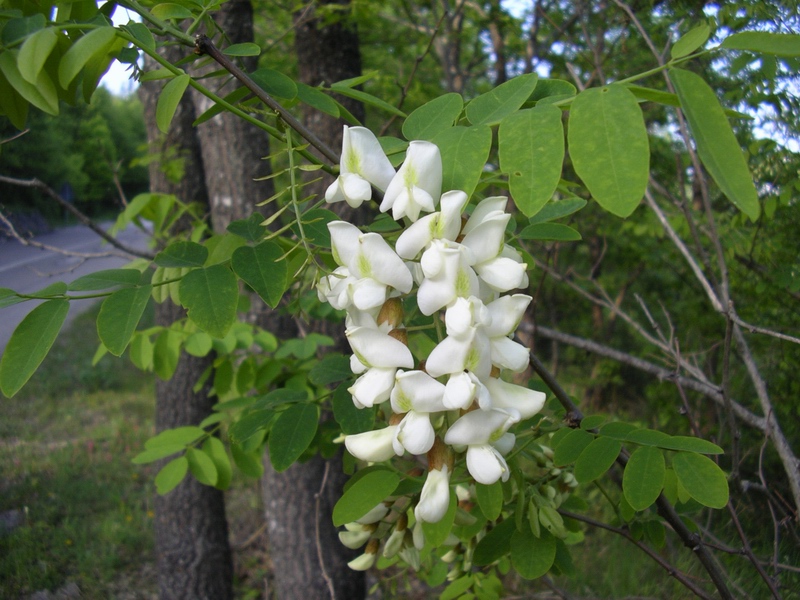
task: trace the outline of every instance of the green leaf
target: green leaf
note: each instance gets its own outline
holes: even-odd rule
[[[296,81],[297,91],[297,98],[306,104],[324,113],[339,118],[339,109],[337,103],[325,93],[318,89]]]
[[[623,441],[624,441],[631,432],[637,429],[636,425],[624,422],[611,422],[600,427],[599,432],[600,436],[609,437]]]
[[[693,452],[679,452],[672,458],[672,466],[679,481],[688,493],[699,503],[710,508],[720,509],[725,507],[728,501],[729,493],[728,483],[724,473],[717,464],[707,457]]]
[[[665,464],[663,454],[659,449],[648,446],[643,446],[634,451],[631,455],[623,475],[623,492],[626,500],[634,510],[641,511],[653,504],[660,494],[664,484],[665,474]]]
[[[211,107],[206,110],[193,121],[192,126],[195,127],[209,120],[215,116],[226,111],[226,108],[220,103],[213,103]],[[251,93],[249,89],[245,87],[240,87],[223,97],[223,100],[228,103],[234,105],[249,94]]]
[[[673,46],[671,50],[671,55],[673,59],[681,58],[690,54],[705,44],[709,37],[710,33],[710,29],[707,23],[703,23],[689,31],[678,40]]]
[[[492,529],[478,542],[473,555],[473,561],[476,566],[487,566],[499,559],[509,552],[511,543],[512,534],[517,531],[515,523],[513,519],[508,519],[498,524]]]
[[[563,241],[578,241],[582,239],[580,233],[571,227],[566,225],[554,223],[536,223],[538,224],[529,225],[522,230],[519,235],[520,239]]]
[[[260,241],[266,232],[265,228],[260,225],[264,219],[262,215],[258,213],[252,213],[248,219],[238,220],[232,222],[227,226],[227,231],[244,239],[249,242],[256,242]]]
[[[573,100],[569,120],[569,150],[575,170],[597,202],[606,210],[619,217],[626,217],[633,213],[644,195],[649,175],[649,143],[643,117],[635,96],[625,86],[613,84],[600,88],[591,88],[583,91]]]
[[[326,355],[322,360],[313,367],[309,373],[309,380],[312,384],[319,385],[326,385],[339,382],[352,376],[349,357],[338,353],[332,353]]]
[[[554,563],[556,552],[556,538],[551,535],[543,535],[537,538],[528,528],[524,528],[520,531],[514,531],[510,541],[510,547],[512,564],[521,577],[528,579],[536,579],[546,574]]]
[[[439,133],[453,127],[463,108],[463,100],[460,94],[454,93],[449,93],[438,97],[414,110],[403,123],[402,130],[404,137],[408,140],[431,140]]]
[[[508,175],[511,195],[516,205],[526,216],[531,217],[539,211],[553,195],[560,181],[565,151],[561,109],[551,105],[543,105],[532,109],[515,112],[502,120],[498,131],[500,170]]]
[[[393,493],[400,481],[399,476],[389,470],[382,469],[372,471],[361,477],[345,491],[334,507],[332,517],[334,525],[338,527],[358,520]]]
[[[181,456],[169,462],[160,470],[155,479],[158,494],[164,495],[173,490],[184,479],[189,467],[189,462],[185,456]]]
[[[130,21],[123,27],[134,37],[140,42],[140,45],[143,49],[156,50],[156,43],[151,31],[147,26],[140,22]]]
[[[330,232],[327,227],[328,223],[339,219],[339,216],[327,209],[312,209],[303,215],[302,219],[303,225],[303,232],[307,240],[317,246],[324,248],[331,248],[331,243]],[[296,222],[291,229],[299,236],[300,232]]]
[[[17,52],[13,51],[5,51],[0,54],[0,70],[10,85],[25,100],[42,111],[52,115],[59,115],[58,96],[53,82],[45,69],[40,72],[35,85],[30,83],[22,77],[15,59]],[[3,105],[8,107],[8,102]]]
[[[0,288],[0,309],[7,307],[26,301],[27,299],[19,296],[14,290],[7,288]]]
[[[177,428],[168,429],[149,439],[145,443],[145,448],[149,450],[165,447],[177,447],[175,446],[185,447],[199,439],[206,434],[204,430],[195,426],[185,426]]]
[[[345,96],[352,98],[365,104],[385,111],[391,114],[398,116],[402,118],[406,118],[406,114],[399,109],[388,103],[368,93],[354,89],[350,87],[342,85],[342,82],[332,84],[331,90]]]
[[[553,461],[556,466],[562,466],[570,464],[576,460],[587,446],[594,440],[594,436],[580,429],[574,429],[564,436],[554,449],[554,454]]]
[[[622,447],[619,441],[609,438],[600,436],[587,446],[577,459],[574,470],[574,476],[579,483],[585,484],[595,480],[605,473],[614,463]]]
[[[182,335],[179,333],[166,328],[158,337],[154,346],[153,361],[154,370],[157,376],[163,380],[169,380],[174,373],[179,359]]]
[[[207,268],[193,270],[182,279],[180,286],[180,296],[181,304],[187,309],[189,318],[202,329],[214,337],[223,338],[235,321],[239,294],[236,276],[225,265],[215,265]]]
[[[563,200],[559,200],[545,204],[543,208],[528,221],[531,225],[535,225],[562,218],[577,212],[582,209],[588,203],[582,198],[564,198]]]
[[[27,382],[39,366],[51,348],[63,324],[69,309],[69,302],[65,300],[48,300],[32,310],[15,329],[0,360],[0,390],[8,397],[14,396]]]
[[[629,432],[624,439],[626,441],[648,446],[661,446],[669,441],[671,436],[660,431],[649,429],[636,429]]]
[[[263,474],[263,465],[261,461],[261,452],[247,452],[238,445],[231,443],[231,454],[235,463],[242,473],[248,476],[259,480]]]
[[[151,9],[151,13],[160,20],[181,19],[187,19],[193,16],[191,11],[187,8],[178,4],[170,3],[162,3],[155,6]]]
[[[269,449],[271,463],[276,471],[281,472],[289,468],[306,450],[312,442],[317,431],[319,416],[318,406],[311,404],[295,404],[284,411],[273,425],[269,437]]]
[[[297,86],[293,80],[282,73],[268,68],[261,68],[250,74],[251,79],[260,87],[270,95],[288,100],[294,99],[298,95],[298,90]]]
[[[161,132],[166,134],[179,104],[190,81],[190,76],[186,74],[182,74],[175,77],[166,83],[162,90],[157,102],[156,113],[156,120],[158,128]]]
[[[2,70],[2,65],[0,65],[0,89],[5,90],[0,95],[0,113],[8,117],[14,127],[20,130],[25,129],[29,107],[28,103],[11,85]]]
[[[736,50],[745,50],[760,53],[786,57],[800,57],[800,34],[784,34],[756,31],[746,31],[729,36],[722,42],[721,47]]]
[[[185,450],[185,446],[183,444],[178,446],[165,446],[146,450],[136,455],[131,462],[135,464],[148,464],[160,460],[169,456]]]
[[[477,501],[483,515],[490,521],[494,521],[499,517],[503,507],[504,499],[502,482],[498,481],[491,485],[486,485],[479,483],[475,483]]]
[[[232,256],[231,266],[236,274],[256,291],[259,296],[272,308],[276,308],[287,287],[288,268],[285,260],[280,260],[285,253],[277,243],[270,241],[266,241],[254,247],[242,246],[235,250]]]
[[[249,43],[242,43],[234,44],[222,50],[223,54],[230,56],[259,56],[261,53],[261,49],[258,44],[247,42]]]
[[[225,446],[221,440],[216,437],[212,436],[206,439],[202,448],[203,452],[211,458],[215,467],[217,475],[217,480],[215,486],[218,489],[225,490],[229,488],[232,478],[232,469],[230,460],[225,450]]]
[[[215,486],[218,478],[216,467],[213,460],[206,454],[203,451],[192,448],[187,448],[186,457],[192,475],[202,484],[209,486]]]
[[[539,79],[530,99],[537,102],[546,98],[555,97],[560,98],[574,96],[577,92],[576,87],[571,83],[567,81],[558,79]]]
[[[580,424],[580,428],[586,431],[590,431],[599,427],[608,421],[608,417],[604,415],[591,415],[583,418]]]
[[[450,489],[448,510],[441,520],[435,523],[423,522],[422,525],[426,546],[436,548],[442,545],[446,541],[452,530],[458,507],[458,499],[453,488]]]
[[[116,35],[115,27],[108,26],[91,30],[76,41],[63,56],[59,64],[58,77],[61,87],[66,89],[88,62],[95,56],[106,52],[107,48],[112,44]]]
[[[25,17],[13,18],[7,21],[2,30],[2,42],[7,45],[11,45],[16,42],[40,30],[45,27],[47,23],[47,19],[44,14],[38,13]],[[7,13],[4,17],[15,16],[21,14],[17,10],[16,15]]]
[[[110,352],[116,356],[121,356],[128,344],[140,320],[151,294],[151,285],[122,289],[115,292],[103,301],[97,320],[97,329],[100,339]]]
[[[724,452],[722,448],[715,444],[706,440],[700,438],[685,436],[671,436],[670,439],[660,443],[659,447],[666,449],[693,452],[701,454],[723,454]]]
[[[332,406],[335,420],[340,426],[344,434],[349,435],[371,431],[373,428],[375,420],[376,407],[367,407],[360,409],[355,406],[346,384],[342,384],[335,390],[332,401]]]
[[[469,196],[473,193],[478,182],[483,168],[488,158],[492,142],[492,133],[490,128],[483,125],[472,127],[452,127],[440,133],[432,140],[440,149],[443,166],[442,190],[462,190]]]
[[[268,429],[275,415],[275,411],[270,409],[263,410],[254,410],[246,414],[229,429],[229,436],[234,440],[243,443],[258,433]]]
[[[530,98],[538,82],[538,76],[535,72],[516,77],[473,99],[466,107],[466,116],[472,124],[495,125],[512,113],[516,111]]]
[[[213,341],[211,337],[203,331],[197,331],[189,336],[186,340],[184,346],[186,352],[191,355],[197,357],[202,357],[207,355],[212,349]]]
[[[439,600],[454,600],[458,598],[464,598],[464,594],[473,586],[473,577],[470,573],[457,579],[448,585],[443,591],[439,597]]]
[[[68,284],[68,290],[73,291],[91,291],[108,289],[113,287],[122,286],[134,286],[138,284],[141,278],[141,273],[135,269],[111,269],[94,272],[80,277]]]
[[[20,49],[17,62],[21,76],[30,83],[36,85],[38,77],[47,59],[59,40],[55,30],[50,28],[40,30],[28,37]]]
[[[723,193],[733,204],[753,221],[757,220],[760,212],[758,196],[745,158],[715,93],[701,77],[689,71],[678,69],[670,69],[669,77],[675,87],[695,141],[699,157]]]

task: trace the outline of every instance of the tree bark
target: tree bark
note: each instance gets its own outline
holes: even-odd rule
[[[283,473],[274,472],[266,455],[262,489],[267,518],[269,545],[273,564],[278,598],[301,598],[305,600],[332,598],[350,600],[365,597],[365,581],[363,572],[352,571],[346,564],[359,553],[348,549],[340,543],[331,519],[333,506],[340,496],[345,480],[340,455],[326,462],[318,456],[302,464],[296,464]],[[360,75],[361,63],[357,32],[345,17],[327,25],[317,18],[316,8],[328,4],[349,5],[347,1],[336,0],[328,2],[319,1],[295,15],[296,31],[295,46],[298,58],[299,81],[313,86],[323,83],[329,83]],[[343,122],[316,111],[306,111],[303,116],[303,123],[329,146],[337,150],[341,147]],[[338,98],[357,119],[363,116],[363,106],[347,98]],[[322,194],[331,180],[327,179],[305,188],[306,193]],[[351,221],[358,216],[351,211],[344,217]],[[323,324],[314,323],[311,328],[319,332]]]
[[[199,484],[193,477],[189,476],[171,492],[155,499],[156,557],[159,594],[163,600],[227,600],[233,598],[233,572],[223,493],[219,490]],[[144,106],[150,152],[165,158],[150,163],[151,191],[174,194],[185,202],[208,203],[204,169],[196,133],[192,126],[196,113],[188,95],[181,101],[168,134],[162,136],[155,124],[155,110],[161,82],[142,84],[139,93]],[[211,413],[212,403],[205,388],[195,393],[193,387],[210,362],[212,357],[196,358],[183,353],[180,358],[174,375],[170,380],[156,382],[156,431],[189,425],[196,425]],[[183,309],[167,301],[156,307],[156,324],[167,326],[184,316]],[[183,176],[178,180],[171,180],[162,169],[163,160],[170,160],[178,157],[183,162]],[[186,53],[185,49],[173,46],[165,49],[165,55],[173,62]]]

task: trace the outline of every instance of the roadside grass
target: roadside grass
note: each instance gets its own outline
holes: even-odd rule
[[[54,590],[71,581],[77,584],[84,598],[115,598],[114,588],[127,572],[141,572],[144,563],[152,560],[152,522],[153,474],[129,461],[152,433],[153,412],[152,383],[124,359],[104,358],[95,368],[90,365],[97,344],[91,311],[76,318],[72,326],[60,336],[41,368],[16,398],[3,400],[3,418],[0,422],[0,513],[15,512],[22,524],[9,532],[0,532],[0,598],[20,598],[40,590]],[[150,597],[145,593],[131,597]]]

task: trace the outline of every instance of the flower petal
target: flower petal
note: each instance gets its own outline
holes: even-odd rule
[[[486,444],[484,445],[473,445],[468,448],[466,457],[468,471],[477,482],[486,485],[490,485],[502,478],[503,481],[507,481],[510,475],[506,461],[498,451],[490,445]]]
[[[445,390],[445,386],[423,371],[416,370],[412,371],[399,371],[395,377],[395,384],[391,392],[391,402],[393,411],[398,414],[413,411],[425,413],[440,412],[446,410],[443,400]]]
[[[435,433],[427,413],[421,413],[414,411],[409,411],[398,425],[395,435],[395,440],[394,449],[397,452],[399,446],[414,455],[421,455],[427,453],[433,445],[435,438]],[[397,454],[402,455],[402,451]]]
[[[344,126],[341,173],[357,173],[380,190],[384,192],[395,175],[395,171],[380,145],[379,141],[372,131],[364,127],[352,127]]]
[[[374,367],[387,368],[391,367],[406,368],[413,368],[414,360],[410,351],[405,344],[380,331],[365,327],[348,328],[345,333],[352,349],[361,363],[368,367]]]
[[[545,404],[546,394],[531,389],[506,382],[496,378],[489,378],[484,382],[492,398],[493,407],[498,408],[517,411],[522,419],[530,418],[539,412]]]
[[[367,371],[356,380],[352,387],[348,389],[353,398],[355,405],[359,408],[370,407],[388,400],[394,386],[396,370],[395,368],[379,368],[375,367]]]
[[[462,234],[467,235],[491,213],[496,212],[505,212],[505,208],[508,202],[508,198],[503,196],[496,196],[486,198],[479,203],[472,212],[470,217],[462,230]]]
[[[488,444],[493,437],[499,438],[508,428],[519,420],[518,416],[503,410],[475,410],[467,413],[459,418],[450,428],[447,432],[444,439],[445,443],[451,445],[465,445]]]
[[[447,512],[450,500],[449,479],[448,467],[444,465],[441,470],[430,470],[422,489],[420,500],[414,510],[415,518],[419,521],[434,523],[439,522]]]
[[[506,337],[497,337],[490,340],[491,348],[491,360],[493,364],[501,368],[517,373],[524,371],[529,366],[529,350],[520,344]]]
[[[396,426],[389,426],[385,428],[358,434],[349,435],[345,437],[345,445],[349,453],[358,459],[370,462],[382,462],[388,460],[394,456],[393,442],[396,432]]]

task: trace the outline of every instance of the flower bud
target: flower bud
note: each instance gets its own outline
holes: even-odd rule
[[[374,565],[379,547],[379,540],[373,538],[368,543],[363,554],[349,562],[348,565],[351,569],[358,571],[366,571]]]
[[[388,324],[393,329],[397,328],[403,323],[404,313],[402,303],[399,298],[390,298],[385,301],[380,310],[377,319],[378,325]]]
[[[393,329],[387,334],[391,337],[407,346],[408,346],[408,337],[406,329]]]

